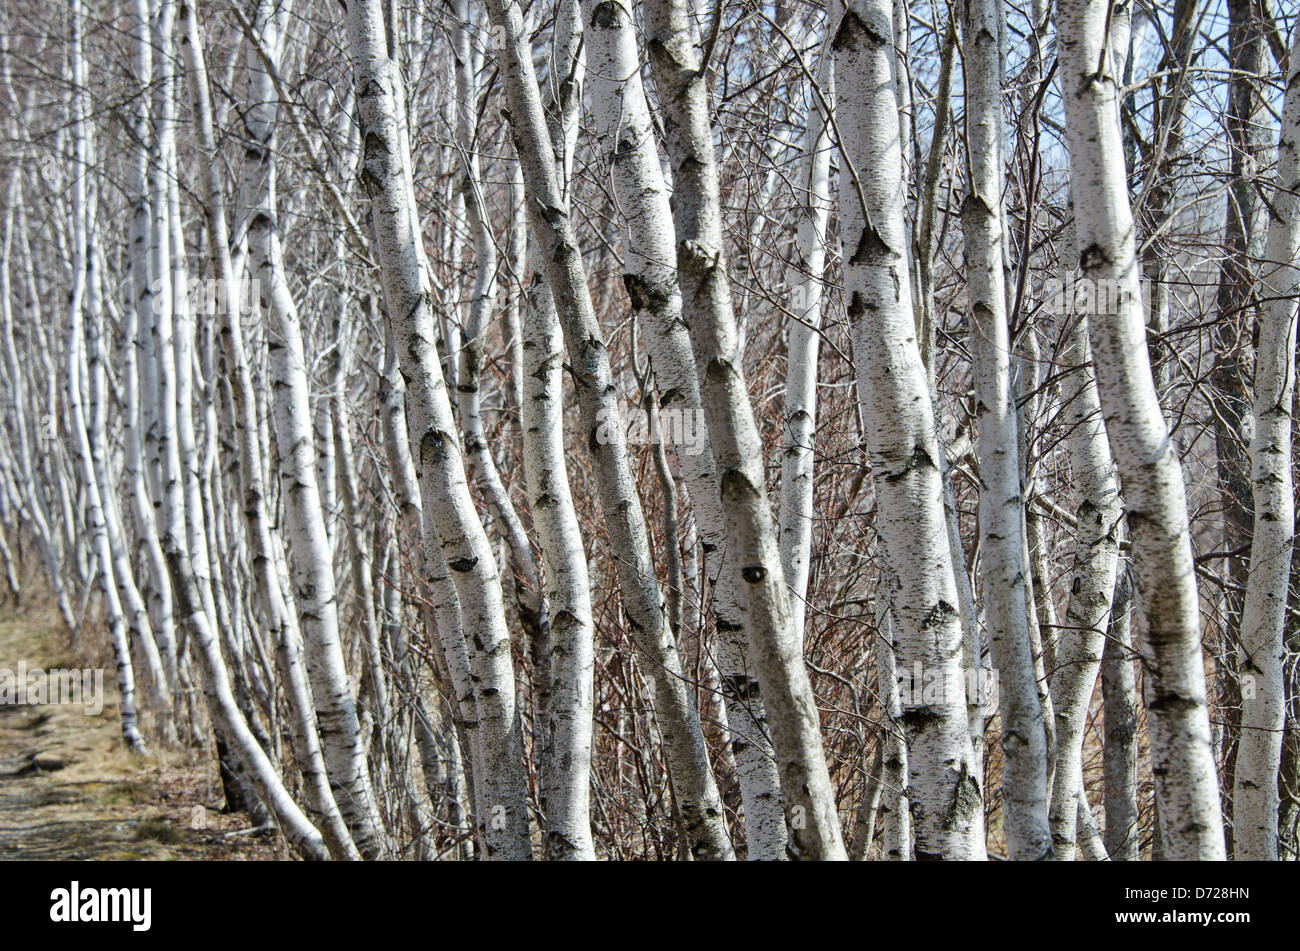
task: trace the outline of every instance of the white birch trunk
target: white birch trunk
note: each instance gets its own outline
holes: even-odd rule
[[[616,197],[627,226],[627,249],[623,280],[643,331],[641,337],[651,358],[661,408],[681,417],[695,429],[696,444],[676,449],[678,465],[689,492],[705,554],[706,570],[715,585],[711,607],[716,622],[728,725],[744,806],[747,853],[750,859],[784,859],[787,839],[777,768],[772,753],[761,692],[748,657],[745,629],[737,601],[735,572],[724,566],[725,528],[718,485],[690,340],[682,315],[676,267],[675,234],[667,188],[654,139],[652,121],[644,89],[631,9],[615,0],[594,3],[588,0],[583,11],[593,119],[599,151],[608,158]]]
[[[156,288],[153,358],[157,365],[159,417],[156,444],[161,471],[161,539],[181,623],[191,633],[214,731],[234,758],[228,765],[238,773],[236,780],[251,781],[278,821],[285,835],[305,857],[320,859],[329,857],[321,836],[288,793],[269,758],[253,736],[235,700],[222,654],[189,552],[184,477],[177,431],[177,412],[175,350],[172,339],[172,294],[170,252],[172,236],[167,207],[167,156],[173,152],[173,84],[169,70],[164,70],[155,101],[158,117],[151,172],[153,183],[153,270]],[[176,11],[170,0],[163,0],[155,36],[164,57],[171,56],[171,33]]]
[[[1119,124],[1117,80],[1106,52],[1107,0],[1059,0],[1055,16],[1081,270],[1097,287],[1118,288],[1116,314],[1087,313],[1099,394],[1108,436],[1123,485],[1133,549],[1141,620],[1140,638],[1162,838],[1168,859],[1224,859],[1224,837],[1207,710],[1195,574],[1189,539],[1187,508],[1180,463],[1157,399],[1148,357],[1132,217]]]
[[[343,656],[331,546],[317,479],[317,459],[301,325],[285,273],[278,227],[274,157],[278,103],[269,75],[256,50],[247,50],[251,106],[243,117],[248,136],[241,196],[245,204],[249,270],[256,278],[262,314],[270,320],[267,335],[272,405],[290,572],[325,766],[334,798],[360,855],[365,859],[386,857],[389,847],[372,791],[364,739]],[[274,52],[279,48],[281,24],[288,8],[262,12],[257,23],[263,48]]]
[[[144,754],[148,750],[138,727],[135,688],[127,625],[115,580],[115,564],[111,551],[102,494],[110,488],[98,484],[88,424],[82,397],[83,308],[87,289],[87,274],[91,266],[88,197],[90,104],[88,95],[84,46],[84,21],[87,14],[80,0],[75,0],[71,12],[71,115],[74,161],[72,189],[72,288],[69,296],[65,361],[67,403],[71,417],[68,421],[87,504],[87,528],[95,558],[115,662],[119,701],[119,716],[124,742],[133,753]]]
[[[364,150],[361,178],[370,197],[387,306],[407,388],[407,424],[420,478],[426,524],[434,530],[457,590],[475,676],[480,759],[475,772],[483,790],[479,819],[490,858],[523,859],[531,857],[520,732],[510,645],[495,558],[470,498],[455,424],[434,342],[435,338],[430,289],[409,173],[410,150],[399,126],[395,96],[401,86],[394,62],[389,59],[380,4],[374,0],[355,0],[348,7],[348,35]]]
[[[250,248],[257,270],[263,312],[270,315],[273,326],[268,336],[273,407],[291,572],[325,763],[334,795],[360,853],[365,858],[381,858],[387,850],[372,793],[362,734],[343,657],[338,620],[338,605],[328,536],[316,481],[314,444],[301,332],[296,309],[283,274],[283,264],[272,212],[262,207],[249,224]]]
[[[199,149],[207,162],[207,174],[203,176],[208,242],[222,307],[218,332],[226,362],[233,410],[232,426],[237,450],[242,520],[261,604],[291,713],[291,729],[296,757],[313,821],[320,829],[333,857],[352,860],[359,856],[329,787],[312,698],[303,664],[300,636],[291,607],[286,604],[273,549],[251,375],[243,339],[241,303],[243,296],[230,254],[225,198],[217,155],[205,57],[195,9],[189,2],[180,5],[181,45],[186,62]]]
[[[455,0],[456,120],[460,170],[456,177],[468,216],[474,249],[474,282],[470,297],[468,317],[462,328],[456,388],[458,409],[470,474],[496,515],[517,576],[518,607],[531,641],[548,640],[548,622],[542,597],[542,584],[530,543],[521,520],[512,503],[485,436],[481,405],[481,374],[484,357],[484,339],[493,307],[498,259],[483,192],[485,184],[478,152],[477,89],[468,0]]]
[[[831,138],[822,105],[834,100],[833,57],[828,30],[816,77],[821,97],[814,92],[807,116],[800,184],[807,205],[799,211],[795,284],[792,288],[792,318],[788,327],[785,418],[779,512],[781,557],[784,575],[791,592],[791,612],[794,629],[804,636],[812,540],[814,484],[813,473],[817,399],[818,362],[827,251],[827,227],[831,207],[830,178]]]
[[[1278,854],[1279,771],[1285,718],[1284,663],[1286,659],[1285,622],[1295,526],[1295,500],[1292,479],[1292,415],[1294,399],[1297,296],[1300,285],[1300,30],[1296,30],[1288,63],[1284,109],[1278,147],[1277,182],[1269,206],[1271,214],[1264,259],[1253,399],[1254,429],[1250,447],[1254,508],[1254,522],[1248,581],[1241,630],[1242,717],[1234,789],[1234,858],[1241,860],[1277,860]]]
[[[539,283],[522,315],[523,370],[522,428],[530,508],[543,557],[547,581],[546,596],[553,650],[550,660],[551,699],[545,733],[548,748],[543,750],[540,804],[546,831],[546,848],[549,859],[595,859],[588,814],[593,704],[594,627],[584,543],[570,492],[563,438],[563,337],[547,287]]]
[[[124,344],[121,376],[126,399],[124,414],[125,467],[124,476],[137,542],[147,570],[146,589],[152,623],[166,669],[168,688],[174,692],[178,685],[176,633],[170,584],[159,538],[156,516],[146,479],[145,461],[138,422],[141,418],[141,382],[138,354],[145,352],[144,344],[152,318],[153,294],[149,258],[151,221],[149,175],[149,97],[146,93],[152,78],[152,45],[148,0],[133,0],[134,63],[136,83],[140,91],[133,116],[133,131],[138,140],[132,156],[131,171],[132,208],[130,225],[132,306],[127,309],[123,329]]]
[[[92,189],[87,208],[86,285],[83,338],[80,342],[80,371],[89,400],[85,408],[89,430],[90,457],[101,496],[104,521],[113,565],[113,574],[128,627],[148,675],[149,689],[160,716],[157,725],[158,734],[170,742],[176,738],[175,722],[170,716],[173,699],[146,605],[138,587],[113,486],[116,482],[112,469],[112,452],[108,432],[109,391],[108,386],[108,356],[104,339],[104,314],[106,299],[102,290],[103,255],[98,245],[98,226],[91,213],[97,200]],[[89,161],[94,162],[93,139]]]
[[[384,369],[377,396],[380,402],[385,446],[399,511],[408,530],[420,542],[413,553],[414,567],[421,583],[426,586],[432,607],[422,609],[425,628],[437,646],[442,667],[436,669],[449,695],[447,702],[460,741],[471,763],[480,761],[474,691],[459,599],[440,545],[430,527],[431,521],[423,518],[419,483],[409,449],[405,408],[405,389],[399,372],[394,340],[390,332],[386,337]],[[461,775],[459,753],[454,751],[448,780],[452,827],[462,829]],[[477,799],[467,804],[476,808]]]
[[[912,858],[911,824],[907,793],[908,773],[908,757],[906,741],[901,724],[902,702],[894,641],[895,633],[889,594],[897,586],[886,570],[878,583],[876,611],[877,634],[875,646],[878,691],[882,714],[882,735],[878,741],[881,751],[879,770],[883,792],[880,799],[880,819],[883,827],[882,847],[886,860],[907,861]]]
[[[648,675],[655,683],[655,707],[677,804],[680,808],[691,853],[699,859],[730,859],[734,855],[726,830],[721,801],[709,763],[697,712],[685,682],[681,659],[668,624],[665,603],[654,572],[644,516],[629,465],[607,351],[595,313],[576,236],[556,174],[553,149],[518,5],[511,0],[491,0],[487,7],[501,41],[498,49],[507,96],[511,132],[524,173],[531,221],[562,328],[575,378],[584,430],[594,460],[603,511],[617,559],[617,572],[625,610]]]
[[[994,667],[999,670],[999,701],[1004,759],[1002,796],[1004,832],[1010,859],[1034,861],[1053,858],[1048,819],[1048,748],[1027,619],[1034,606],[1026,588],[1027,567],[1020,474],[1018,416],[1011,382],[1011,356],[1003,265],[1006,248],[1001,196],[1003,178],[1001,98],[1003,59],[997,0],[965,0],[963,30],[966,71],[966,126],[969,190],[961,208],[971,321],[970,332],[978,428],[980,540],[984,582],[985,615]]]
[[[651,0],[646,7],[648,46],[660,94],[668,151],[674,169],[673,214],[676,231],[676,257],[684,311],[691,316],[688,324],[724,513],[728,557],[735,559],[740,604],[747,628],[750,659],[757,671],[780,777],[793,856],[817,860],[847,858],[821,739],[819,713],[804,663],[802,631],[795,629],[778,546],[777,531],[767,497],[763,450],[748,394],[727,269],[720,195],[706,80],[684,0]]]
[[[1079,500],[1070,593],[1063,626],[1055,647],[1055,666],[1050,681],[1056,729],[1056,749],[1050,819],[1057,858],[1066,862],[1075,858],[1077,823],[1076,793],[1082,792],[1082,751],[1090,703],[1106,645],[1116,587],[1120,525],[1123,514],[1114,467],[1102,417],[1090,347],[1086,317],[1073,315],[1072,306],[1064,318],[1060,362],[1070,369],[1061,381],[1061,409],[1067,426],[1071,469]]]
[[[879,530],[896,587],[890,594],[898,665],[909,672],[917,666],[943,684],[942,696],[926,703],[923,691],[912,691],[904,701],[901,717],[907,741],[909,794],[916,859],[983,859],[981,775],[974,773],[962,670],[962,630],[946,520],[936,424],[917,338],[910,289],[893,47],[892,6],[887,0],[853,0],[835,23],[836,116],[845,163],[842,206],[846,296],[868,452],[878,500]]]
[[[1104,727],[1103,744],[1103,777],[1104,845],[1111,861],[1138,861],[1140,841],[1137,762],[1138,700],[1131,628],[1133,595],[1130,568],[1121,562],[1117,569],[1117,576],[1101,667]]]

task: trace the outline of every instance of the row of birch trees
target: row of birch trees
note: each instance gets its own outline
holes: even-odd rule
[[[57,611],[69,636],[113,663],[123,741],[132,751],[207,750],[222,801],[303,859],[1297,859],[1300,821],[1300,560],[1293,561],[1297,305],[1300,298],[1300,21],[1259,0],[357,0],[16,0],[0,12],[0,558],[11,608]]]

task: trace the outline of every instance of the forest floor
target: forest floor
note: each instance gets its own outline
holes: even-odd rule
[[[29,670],[103,669],[103,711],[93,714],[94,705],[16,703],[0,694],[0,860],[271,860],[285,856],[278,837],[249,836],[244,814],[223,814],[220,782],[205,751],[173,751],[151,741],[152,754],[139,756],[128,753],[121,736],[114,668],[107,646],[72,645],[56,611],[0,607],[0,678],[16,676],[21,662]],[[89,628],[82,638],[91,641],[94,630]]]

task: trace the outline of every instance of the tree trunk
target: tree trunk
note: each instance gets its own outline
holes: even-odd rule
[[[835,21],[836,118],[845,165],[841,212],[846,296],[857,374],[858,395],[878,504],[879,530],[895,589],[889,592],[898,666],[910,672],[917,667],[942,685],[941,696],[927,699],[924,691],[910,691],[903,701],[901,718],[907,743],[909,799],[917,860],[984,858],[981,776],[974,772],[961,665],[963,635],[946,520],[936,424],[911,301],[893,44],[892,5],[886,0],[852,0]]]
[[[1062,380],[1061,400],[1069,433],[1068,440],[1072,475],[1078,487],[1079,500],[1070,596],[1055,652],[1055,667],[1050,680],[1056,726],[1056,756],[1050,820],[1057,859],[1073,861],[1077,834],[1076,794],[1082,791],[1082,750],[1091,698],[1105,652],[1123,649],[1106,641],[1106,631],[1112,624],[1111,606],[1115,598],[1120,523],[1123,515],[1114,466],[1102,418],[1089,344],[1087,319],[1066,313],[1061,360],[1070,370]]]
[[[1296,31],[1284,86],[1286,93],[1278,150],[1277,183],[1269,207],[1271,215],[1264,258],[1254,384],[1254,433],[1250,445],[1254,509],[1254,522],[1249,571],[1241,631],[1242,730],[1236,768],[1234,798],[1234,859],[1275,861],[1278,857],[1279,772],[1285,720],[1284,662],[1286,658],[1285,619],[1295,526],[1295,501],[1292,480],[1292,410],[1294,401],[1297,295],[1300,288],[1300,31]]]
[[[602,507],[617,560],[617,574],[632,632],[655,687],[655,712],[664,737],[665,753],[692,854],[699,859],[731,859],[733,854],[693,699],[686,687],[681,660],[667,621],[666,608],[651,558],[645,520],[630,469],[607,352],[596,317],[576,236],[556,175],[554,155],[519,8],[512,0],[490,0],[487,8],[501,40],[498,49],[509,111],[510,131],[524,172],[530,217],[567,346],[589,450],[593,456]]]
[[[1158,402],[1146,350],[1145,327],[1117,109],[1118,90],[1105,45],[1107,10],[1106,0],[1059,0],[1056,19],[1081,270],[1098,287],[1115,289],[1116,313],[1086,312],[1097,373],[1097,384],[1108,437],[1124,487],[1142,617],[1140,640],[1145,669],[1152,752],[1164,846],[1170,859],[1223,859],[1224,841],[1210,734],[1201,651],[1197,594],[1181,468]]]
[[[377,0],[352,0],[347,13],[349,43],[364,150],[361,177],[370,199],[388,312],[407,389],[407,425],[420,479],[426,534],[436,536],[459,597],[474,675],[480,758],[475,771],[483,789],[479,819],[490,858],[523,860],[531,857],[521,741],[510,644],[494,553],[472,504],[448,396],[436,350],[432,300],[410,176],[410,149],[399,125],[396,98],[401,83],[388,52],[381,6]]]
[[[682,317],[682,301],[676,266],[675,234],[668,192],[654,139],[652,121],[640,73],[640,65],[631,10],[615,0],[586,4],[585,20],[593,117],[600,152],[609,159],[615,194],[627,225],[627,249],[623,278],[651,360],[662,418],[671,421],[666,440],[672,444],[691,501],[704,550],[706,573],[714,584],[711,607],[717,630],[718,653],[731,747],[735,758],[745,817],[747,855],[750,859],[783,860],[787,839],[777,768],[772,753],[761,691],[748,659],[745,629],[738,605],[735,572],[724,568],[725,529],[717,477],[689,335]],[[680,431],[672,433],[671,424],[680,419]],[[686,440],[688,427],[695,439]]]
[[[792,856],[816,860],[846,859],[837,808],[822,746],[819,713],[804,664],[802,631],[795,628],[778,545],[778,533],[767,498],[763,445],[756,426],[743,371],[743,355],[732,303],[723,235],[722,209],[708,100],[707,69],[694,42],[686,0],[649,0],[646,8],[648,45],[664,115],[667,149],[674,171],[672,209],[676,232],[676,259],[684,312],[691,314],[688,324],[724,514],[728,558],[734,558],[740,604],[747,629],[750,659],[756,667],[781,782]]]
[[[1000,671],[999,695],[1004,761],[1002,795],[1005,836],[1010,859],[1039,861],[1053,856],[1048,820],[1048,748],[1030,638],[1028,613],[1035,609],[1025,585],[1029,567],[1026,559],[1017,411],[1011,383],[1011,351],[1004,276],[1005,237],[1001,196],[1003,178],[1001,96],[1003,60],[996,0],[966,0],[963,28],[966,63],[966,133],[971,186],[961,208],[971,315],[971,343],[977,419],[980,486],[979,509],[986,620],[994,666]]]

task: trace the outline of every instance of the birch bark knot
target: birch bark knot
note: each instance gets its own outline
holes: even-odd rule
[[[683,265],[693,270],[704,271],[710,271],[717,267],[721,254],[721,249],[717,247],[710,247],[702,241],[688,239],[679,242],[679,259]]]
[[[624,15],[631,19],[631,11],[616,0],[602,0],[593,7],[591,18],[591,26],[606,29],[618,29],[621,24],[621,16]]]
[[[680,50],[688,41],[681,38],[674,38],[666,41],[658,38],[648,38],[646,45],[650,58],[670,62],[678,75],[679,96],[684,95],[692,80],[698,76],[698,69],[688,65],[697,58]]]
[[[877,48],[892,47],[892,25],[887,8],[874,9],[867,11],[872,21],[868,23],[858,11],[850,8],[845,11],[832,43],[832,49],[836,51],[855,51],[859,49],[858,38],[865,38],[870,45]]]
[[[422,436],[419,449],[419,460],[422,469],[429,464],[438,465],[444,464],[451,455],[449,448],[455,446],[455,439],[447,433],[435,429],[431,429]]]
[[[918,443],[914,447],[912,452],[908,457],[902,468],[896,471],[884,474],[885,481],[891,483],[897,482],[905,478],[915,471],[923,468],[938,469],[937,465],[925,446]],[[952,607],[941,602],[944,607]]]

